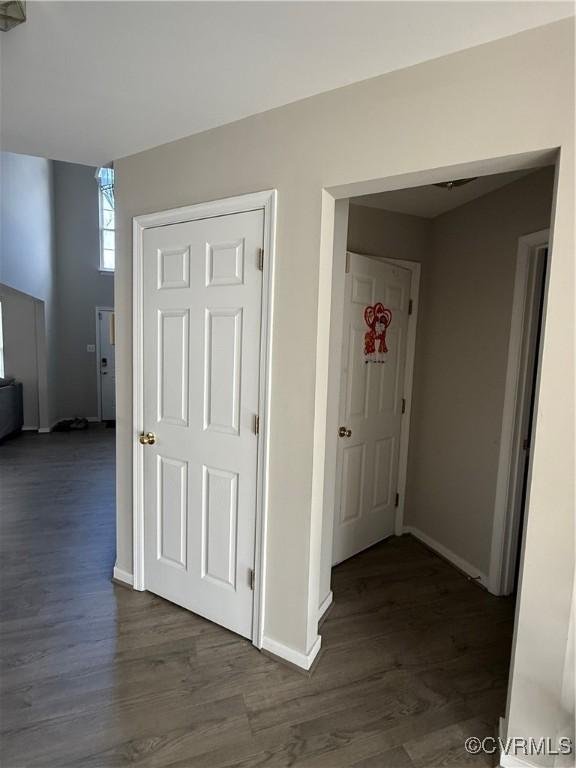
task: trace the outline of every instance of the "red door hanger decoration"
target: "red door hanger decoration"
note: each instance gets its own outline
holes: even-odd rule
[[[379,302],[374,305],[365,307],[364,318],[369,330],[365,333],[364,342],[365,363],[371,362],[384,363],[385,361],[383,355],[389,351],[386,344],[386,332],[392,320],[392,311],[384,307],[382,303]]]

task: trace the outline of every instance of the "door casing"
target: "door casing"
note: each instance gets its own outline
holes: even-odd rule
[[[142,276],[143,236],[146,229],[173,224],[257,210],[264,211],[264,246],[259,381],[259,427],[255,551],[254,602],[252,641],[257,648],[262,648],[263,639],[266,571],[265,551],[268,489],[270,382],[273,279],[274,269],[277,190],[269,190],[133,217],[133,427],[132,434],[133,456],[133,567],[134,590],[145,591],[143,454],[138,445],[138,436],[144,431],[143,410],[143,285]]]
[[[538,384],[533,378],[533,369],[536,364],[539,378],[540,364],[540,350],[535,346],[537,329],[545,314],[544,306],[542,319],[537,304],[542,286],[536,277],[541,264],[540,248],[548,247],[551,253],[550,228],[519,237],[518,245],[504,388],[504,394],[494,508],[494,517],[487,588],[495,595],[510,595],[514,590],[514,577],[518,554],[517,544],[524,534],[520,524],[522,508],[518,484],[521,474],[518,468],[518,457],[523,454],[522,441],[526,436],[522,431],[524,413],[529,409],[533,394],[537,394]],[[528,467],[531,467],[532,444],[528,448]]]

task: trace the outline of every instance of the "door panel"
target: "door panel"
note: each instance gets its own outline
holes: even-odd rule
[[[347,523],[360,517],[362,509],[362,502],[364,479],[365,457],[365,446],[361,444],[343,449],[343,460],[342,479],[343,503],[341,506],[341,523]]]
[[[187,482],[188,466],[186,462],[165,457],[158,455],[157,460],[158,516],[158,558],[180,568],[186,568],[187,560],[186,533],[188,495],[187,494]]]
[[[236,584],[236,537],[238,494],[238,474],[204,466],[203,471],[203,534],[202,569],[203,578],[217,581],[234,589]]]
[[[158,315],[159,322],[158,337],[158,399],[157,410],[159,422],[184,426],[188,425],[188,399],[189,387],[188,383],[189,369],[188,351],[189,347],[189,310],[185,310],[167,311],[159,310]]]
[[[376,259],[349,253],[349,272],[346,276],[345,286],[340,425],[351,430],[351,436],[338,437],[336,503],[333,562],[337,563],[359,552],[393,533],[398,475],[398,467],[411,273],[407,270]],[[376,324],[368,326],[367,312],[374,310],[381,304]],[[373,332],[374,352],[370,351],[370,339],[366,336]]]
[[[242,307],[223,310],[207,310],[205,327],[207,336],[206,340],[205,383],[204,401],[205,405],[205,429],[237,435],[239,428],[240,380],[242,365]]]
[[[143,266],[144,358],[144,432],[155,432],[156,443],[142,447],[144,462],[144,548],[145,588],[249,638],[252,633],[253,596],[249,575],[254,565],[258,436],[254,432],[254,418],[258,413],[262,272],[258,269],[259,251],[263,243],[263,211],[255,211],[147,229],[144,233]]]

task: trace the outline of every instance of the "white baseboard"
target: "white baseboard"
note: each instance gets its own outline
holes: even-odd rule
[[[41,429],[37,426],[22,426],[21,430],[24,431],[38,431]]]
[[[127,572],[115,566],[113,572],[113,578],[130,586],[133,586],[133,574]]]
[[[275,640],[265,637],[263,639],[262,648],[272,654],[292,664],[305,670],[309,670],[320,650],[322,637],[318,636],[311,649],[305,654],[295,650]]]
[[[499,764],[500,768],[538,768],[538,764],[528,760],[527,758],[508,754],[508,755],[501,751],[500,753]]]
[[[414,526],[404,526],[403,531],[411,534],[461,570],[483,586],[488,590],[488,576],[443,545],[432,538]]]
[[[328,609],[332,605],[333,599],[333,592],[329,591],[328,595],[325,598],[320,605],[318,611],[318,621],[321,620]]]

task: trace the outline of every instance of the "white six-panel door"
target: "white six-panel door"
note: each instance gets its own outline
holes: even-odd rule
[[[263,245],[264,211],[258,210],[145,229],[143,237],[143,420],[145,432],[153,433],[156,441],[142,446],[144,465],[144,558],[145,588],[244,636],[252,636],[253,598],[250,575],[254,566],[258,437],[255,428],[259,399],[259,367],[263,273],[259,269],[259,252]]]
[[[378,260],[351,253],[348,257],[349,269],[345,281],[340,426],[347,432],[342,436],[333,436],[338,440],[334,531],[333,564],[338,563],[393,534],[398,476],[399,455],[411,277],[409,270]],[[379,337],[374,342],[375,352],[366,354],[366,334],[372,330],[365,319],[372,317],[370,310],[380,303],[385,311],[375,330],[380,335],[385,327],[385,344],[387,351],[381,351]]]

